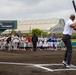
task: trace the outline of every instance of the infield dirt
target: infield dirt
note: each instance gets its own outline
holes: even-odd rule
[[[56,50],[58,51],[44,50],[46,51],[42,50],[43,51],[37,50],[36,52],[28,50],[29,51],[25,51],[19,50],[21,51],[15,50],[8,51],[6,50],[2,50],[4,51],[0,51],[0,62],[6,62],[19,63],[23,63],[27,64],[25,63],[32,64],[58,64],[62,63],[62,62],[64,55],[65,50]],[[76,75],[76,70],[69,71],[71,70],[67,71],[69,70],[64,71],[60,71],[52,72],[46,71],[40,68],[37,68],[33,66],[32,67],[28,65],[23,65],[9,64],[0,64],[0,75]],[[71,62],[75,65],[76,65],[76,50],[73,50],[73,53]],[[63,68],[63,66],[54,66],[54,68],[57,68],[55,69],[59,68]],[[53,65],[52,67],[48,66],[49,68],[53,68]]]

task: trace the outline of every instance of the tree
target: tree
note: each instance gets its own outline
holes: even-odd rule
[[[36,28],[32,30],[32,35],[35,34],[38,36],[46,36],[47,35],[46,32],[45,32],[42,30]]]

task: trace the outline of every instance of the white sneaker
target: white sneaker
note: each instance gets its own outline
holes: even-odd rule
[[[68,65],[68,63],[66,66],[67,68],[71,68],[76,67],[76,66],[72,64]]]
[[[65,67],[67,65],[66,61],[63,60],[62,63]]]

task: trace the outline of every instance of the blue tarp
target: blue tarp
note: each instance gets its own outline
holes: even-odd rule
[[[76,42],[72,42],[72,46],[76,46]]]

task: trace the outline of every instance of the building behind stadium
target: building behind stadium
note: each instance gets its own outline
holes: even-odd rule
[[[62,32],[64,27],[65,23],[64,19],[56,18],[51,18],[47,19],[40,19],[26,20],[17,20],[17,29],[14,30],[17,31],[21,31],[21,33],[31,33],[29,32],[33,31],[31,30],[36,28],[42,30],[48,33],[53,32]],[[9,30],[11,31],[11,29],[8,30],[9,29],[6,30],[3,32],[1,33],[5,34],[9,33]]]

